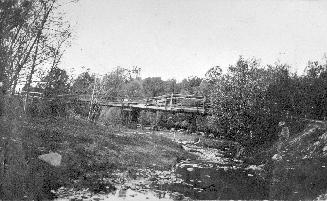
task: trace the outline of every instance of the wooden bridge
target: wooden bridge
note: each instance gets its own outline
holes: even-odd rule
[[[178,112],[187,113],[192,113],[205,114],[210,111],[210,106],[206,102],[205,98],[201,96],[188,95],[174,94],[166,95],[155,97],[150,98],[138,101],[130,101],[126,100],[118,101],[113,102],[104,100],[98,97],[97,99],[97,103],[102,106],[107,107],[120,107],[127,110],[130,109],[148,110],[157,111],[164,111],[178,113]],[[79,101],[87,102],[91,102],[92,98],[88,97],[77,96]]]
[[[92,103],[96,100],[99,105],[105,107],[119,107],[125,110],[134,109],[142,110],[163,111],[171,112],[176,113],[190,113],[205,114],[210,113],[211,107],[203,96],[190,95],[174,94],[158,96],[136,101],[123,100],[119,101],[110,101],[105,98],[105,96],[97,95],[93,97],[90,95],[85,95],[67,94],[59,95],[53,98],[44,98],[43,93],[34,92],[30,92],[29,95],[30,98],[38,98],[51,100],[52,99],[60,99],[66,102],[83,102]],[[20,95],[24,95],[24,91],[23,93]]]

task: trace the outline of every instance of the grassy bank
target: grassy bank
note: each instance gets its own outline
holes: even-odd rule
[[[158,133],[124,129],[117,130],[100,125],[96,125],[81,119],[49,118],[32,118],[24,124],[23,149],[25,153],[25,158],[27,162],[33,170],[30,174],[32,183],[44,183],[41,185],[55,188],[63,185],[67,187],[80,188],[89,188],[95,192],[106,191],[112,187],[110,183],[103,183],[105,178],[110,178],[113,172],[118,171],[126,171],[130,173],[140,168],[162,169],[169,169],[179,158],[190,158],[195,157],[182,149],[181,146],[175,143],[170,139]],[[63,156],[61,168],[51,168],[37,159],[39,155],[51,152],[49,151],[57,152]],[[39,178],[35,178],[35,175],[39,175]]]

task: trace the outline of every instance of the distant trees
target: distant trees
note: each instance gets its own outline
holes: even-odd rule
[[[139,77],[140,71],[141,73],[141,68],[137,67],[134,67],[130,69],[128,68],[116,67],[115,69],[108,73],[103,76],[99,85],[100,85],[100,93],[105,99],[113,101],[120,100],[127,98],[132,99],[136,98],[137,99],[143,97],[142,91],[141,78]]]
[[[127,70],[123,68],[119,67],[117,67],[112,71],[104,76],[101,82],[101,92],[107,100],[115,101],[119,99],[123,99],[124,97],[123,89],[125,84],[130,80],[130,77]]]
[[[92,84],[94,83],[95,79],[95,78],[90,75],[88,71],[81,73],[74,81],[71,87],[71,92],[75,94],[91,94],[92,92]]]
[[[159,77],[148,77],[143,80],[142,84],[144,92],[144,95],[147,97],[153,97],[161,95],[163,95],[163,94],[165,90],[164,85],[164,81]]]
[[[237,141],[245,146],[254,147],[253,145],[259,146],[263,143],[271,143],[275,138],[275,131],[277,122],[290,116],[294,116],[314,118],[324,118],[327,114],[327,66],[318,62],[308,62],[305,75],[300,76],[290,73],[290,66],[286,64],[276,63],[273,65],[261,66],[257,59],[245,59],[241,56],[236,63],[228,67],[227,72],[223,73],[221,67],[217,66],[212,67],[206,74],[204,78],[195,77],[190,77],[179,82],[175,79],[163,80],[159,77],[149,77],[142,80],[139,76],[141,69],[137,67],[130,69],[118,67],[104,76],[99,85],[101,95],[104,95],[109,100],[121,100],[126,98],[130,100],[138,100],[147,97],[152,97],[174,93],[194,94],[204,96],[207,104],[211,104],[212,108],[211,115],[201,121],[206,122],[202,127],[206,130],[221,136]],[[71,91],[86,90],[82,93],[91,93],[89,89],[94,79],[87,73],[82,73],[75,81]]]
[[[187,79],[183,79],[181,83],[181,88],[182,88],[181,92],[187,94],[198,94],[199,92],[199,87],[203,79],[196,76],[191,76],[193,77],[188,77]]]
[[[169,79],[165,81],[164,82],[164,93],[167,94],[176,93],[180,93],[181,91],[181,83],[178,83],[176,79]]]
[[[143,98],[143,94],[142,81],[139,79],[134,79],[125,84],[124,89],[124,93],[126,98],[130,100],[138,100]]]
[[[68,75],[66,71],[57,67],[53,68],[52,68],[50,72],[44,77],[40,85],[44,90],[44,96],[47,97],[54,97],[58,95],[68,94],[70,90],[69,76]]]

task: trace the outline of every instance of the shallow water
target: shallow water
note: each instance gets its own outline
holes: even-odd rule
[[[150,200],[247,200],[265,200],[269,199],[278,200],[312,200],[316,198],[320,195],[326,194],[327,184],[327,160],[319,159],[314,160],[306,158],[302,160],[294,160],[293,162],[287,159],[271,164],[266,164],[265,169],[270,171],[263,171],[262,166],[246,165],[241,161],[224,157],[224,152],[213,148],[204,148],[192,141],[181,141],[180,139],[176,141],[182,145],[184,149],[198,156],[198,160],[187,160],[179,161],[171,170],[161,171],[150,169],[142,169],[134,170],[137,176],[131,177],[125,172],[119,172],[112,178],[108,178],[109,183],[114,183],[117,189],[109,193],[95,194],[86,189],[78,191],[71,189],[60,188],[56,193],[58,200]]]
[[[129,180],[122,185],[117,185],[117,190],[111,193],[94,195],[87,190],[75,192],[71,194],[56,192],[59,196],[58,200],[135,200],[183,200],[206,199],[267,199],[269,192],[268,185],[250,169],[247,170],[241,167],[243,162],[222,157],[222,154],[218,150],[207,148],[206,149],[192,145],[184,145],[184,148],[191,150],[199,156],[199,160],[187,160],[181,161],[175,165],[175,167],[168,171],[162,171],[147,169],[137,170],[139,177],[133,180]],[[67,192],[66,188],[61,190]]]

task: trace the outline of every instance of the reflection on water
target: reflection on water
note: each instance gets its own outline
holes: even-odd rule
[[[285,161],[280,161],[275,163],[273,168],[270,189],[270,199],[291,200],[312,200],[316,198],[320,195],[326,193],[327,185],[327,174],[326,161],[323,159],[304,159],[295,162]]]
[[[269,185],[262,179],[255,176],[253,170],[246,170],[236,165],[222,165],[200,161],[184,161],[177,165],[173,172],[170,172],[170,180],[163,180],[169,176],[167,172],[164,174],[156,175],[157,179],[151,179],[153,180],[149,188],[145,190],[143,189],[139,190],[131,185],[129,189],[120,189],[114,197],[119,199],[129,200],[132,196],[134,200],[150,199],[171,200],[216,199],[230,200],[231,199],[267,199],[269,194]]]
[[[169,200],[173,200],[173,198],[169,197],[169,194],[165,192],[147,191],[140,192],[129,189],[120,189],[115,195],[111,197],[103,198],[105,200],[114,200],[121,199],[127,201],[131,200],[135,201],[152,200],[162,200],[160,201]]]
[[[75,191],[70,195],[61,196],[60,200],[155,200],[248,200],[265,200],[269,199],[278,200],[311,200],[326,192],[327,186],[327,174],[326,161],[321,160],[312,160],[308,159],[297,161],[282,160],[271,164],[266,164],[265,169],[270,170],[270,174],[262,175],[258,173],[258,166],[254,166],[245,168],[241,161],[213,160],[204,157],[200,160],[186,160],[179,163],[170,171],[162,171],[147,169],[137,170],[142,175],[135,180],[127,182],[120,186],[117,186],[117,190],[109,194],[95,195],[87,190],[79,193]],[[215,153],[213,155],[217,156],[219,154]]]
[[[314,160],[306,160],[294,163],[281,161],[272,165],[272,173],[270,177],[262,177],[255,173],[253,169],[246,168],[242,168],[240,164],[233,163],[225,164],[219,164],[200,160],[198,161],[182,161],[171,171],[160,171],[148,170],[147,174],[151,174],[148,178],[138,179],[126,183],[110,194],[95,195],[87,191],[79,193],[74,192],[73,196],[66,196],[56,200],[122,200],[128,201],[133,200],[225,200],[265,200],[269,199],[276,200],[312,200],[322,194],[326,193],[327,181],[327,169],[324,161]]]
[[[244,168],[240,168],[237,164],[231,165],[224,165],[201,161],[184,161],[176,165],[173,171],[151,171],[152,176],[147,179],[134,180],[119,187],[116,191],[111,194],[101,195],[91,195],[81,194],[72,196],[75,198],[91,198],[91,200],[95,198],[103,200],[182,200],[205,199],[268,199],[269,190],[263,180],[255,176],[252,170],[245,170]],[[64,197],[67,199],[56,199],[59,200],[65,200],[73,198],[71,197]]]
[[[269,191],[268,185],[264,181],[264,180],[255,176],[253,170],[246,170],[235,165],[224,166],[212,163],[204,163],[199,161],[194,163],[182,163],[177,166],[175,171],[177,178],[182,178],[182,181],[164,185],[163,189],[170,191],[176,191],[181,193],[184,195],[193,199],[265,199],[268,197]]]

